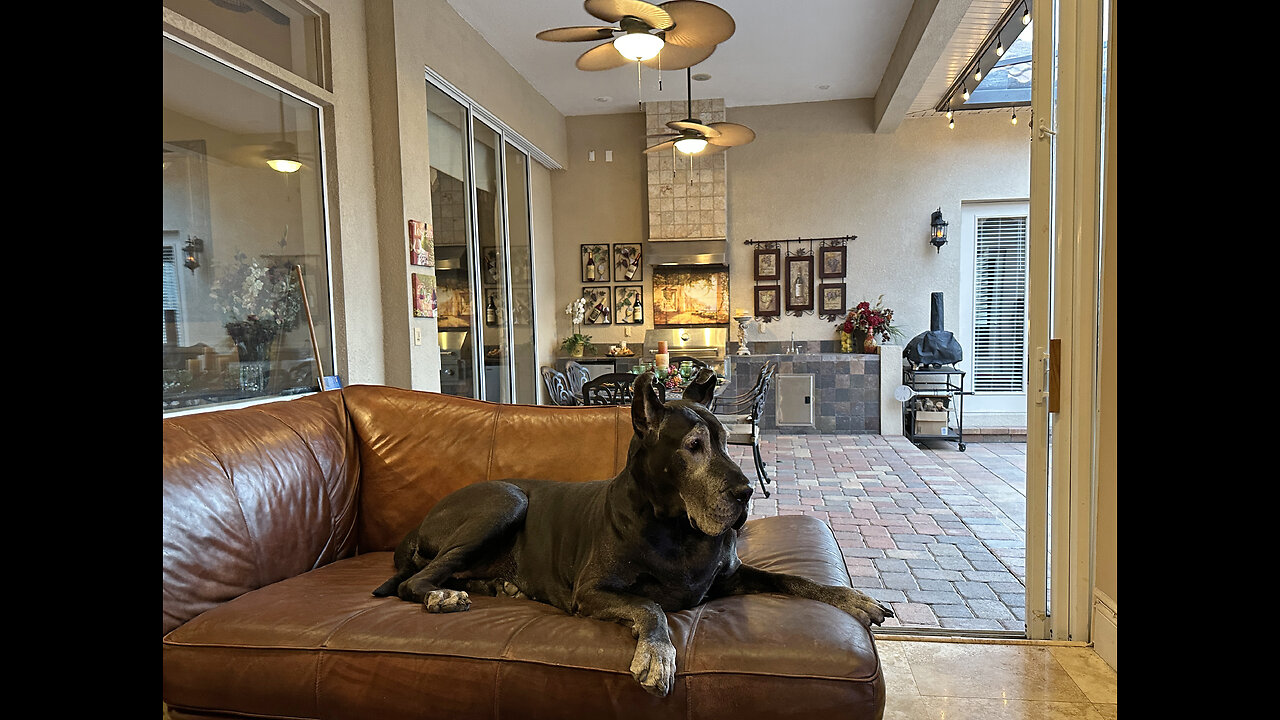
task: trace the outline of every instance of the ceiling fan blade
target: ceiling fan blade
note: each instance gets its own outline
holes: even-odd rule
[[[666,42],[685,47],[701,47],[714,46],[727,40],[733,35],[736,29],[735,21],[726,11],[716,5],[698,0],[674,0],[660,5],[675,22],[675,27],[666,31]]]
[[[675,70],[688,68],[705,60],[715,51],[715,45],[702,48],[688,48],[667,42],[658,55],[641,63],[649,68],[663,70]]]
[[[676,131],[693,130],[699,133],[705,138],[719,137],[722,133],[714,127],[689,121],[671,121],[665,124]]]
[[[585,0],[584,5],[585,10],[593,16],[608,22],[619,22],[623,17],[630,16],[635,17],[643,21],[653,28],[664,29],[672,26],[674,22],[668,12],[653,4],[642,0]]]
[[[647,147],[644,151],[645,154],[669,149],[674,147],[676,140],[673,139],[653,146]]]
[[[612,69],[631,63],[618,52],[611,42],[606,42],[583,53],[577,60],[575,64],[578,69],[586,71],[599,71]]]
[[[752,142],[757,135],[749,128],[740,124],[725,122],[716,122],[709,125],[720,133],[718,137],[708,137],[708,142],[717,145],[729,147],[742,145]]]
[[[611,39],[616,29],[611,27],[572,26],[545,30],[538,33],[535,37],[542,40],[560,42],[599,41]]]

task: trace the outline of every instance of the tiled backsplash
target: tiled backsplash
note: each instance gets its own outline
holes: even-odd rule
[[[647,178],[650,240],[678,240],[726,237],[726,152],[700,156],[687,156],[671,150],[653,152],[647,155]],[[684,101],[645,102],[646,132],[650,136],[674,133],[665,123],[689,119],[689,105]],[[725,120],[724,99],[705,99],[692,102],[693,118],[705,125]],[[652,146],[670,138],[648,137],[647,145]]]

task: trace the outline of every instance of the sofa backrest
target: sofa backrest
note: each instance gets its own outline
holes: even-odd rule
[[[342,393],[331,391],[292,400],[164,419],[162,528],[163,576],[163,624],[165,633],[210,608],[246,592],[354,554],[356,546],[358,456]]]
[[[573,407],[502,404],[383,386],[354,385],[344,389],[360,455],[361,479],[359,523],[359,553],[393,549],[409,530],[417,526],[430,508],[445,495],[473,482],[509,478],[541,478],[568,481],[604,480],[615,476],[625,465],[628,446],[633,433],[629,407]]]

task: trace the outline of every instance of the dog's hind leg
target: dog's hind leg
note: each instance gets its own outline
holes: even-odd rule
[[[467,591],[444,588],[445,582],[455,575],[491,563],[506,550],[513,532],[523,521],[528,504],[527,496],[517,486],[501,482],[486,482],[467,486],[445,497],[428,514],[419,528],[416,552],[384,587],[409,572],[397,585],[396,594],[404,600],[425,603],[430,612],[454,612],[469,609],[470,601]]]

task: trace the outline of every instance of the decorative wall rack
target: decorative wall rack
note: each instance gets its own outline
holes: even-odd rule
[[[745,240],[743,244],[756,246],[753,256],[754,300],[754,314],[761,322],[772,322],[784,312],[799,317],[814,312],[829,321],[836,321],[847,312],[846,284],[848,243],[856,239],[856,235],[821,238],[801,238],[765,241]],[[813,244],[818,243],[816,255]]]

